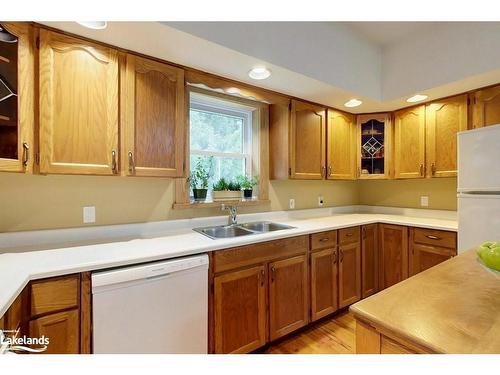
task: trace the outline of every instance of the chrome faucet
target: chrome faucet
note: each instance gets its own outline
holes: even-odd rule
[[[228,210],[229,214],[228,221],[228,225],[236,225],[237,223],[237,206],[233,206],[222,204],[221,207],[222,210]]]

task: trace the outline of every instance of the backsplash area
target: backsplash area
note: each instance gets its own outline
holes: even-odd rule
[[[162,178],[144,178],[130,177],[124,178],[93,176],[26,175],[10,173],[0,173],[0,184],[2,191],[0,198],[0,232],[77,227],[84,226],[82,219],[82,206],[96,206],[96,225],[122,224],[210,216],[222,214],[219,209],[198,209],[176,210],[172,209],[174,194],[174,180]],[[325,207],[362,204],[419,208],[419,195],[429,195],[429,208],[433,209],[456,210],[456,178],[394,181],[271,181],[269,190],[270,204],[241,208],[240,213],[250,213],[267,211],[288,210],[290,198],[295,199],[295,209],[318,208],[318,195],[323,197]]]

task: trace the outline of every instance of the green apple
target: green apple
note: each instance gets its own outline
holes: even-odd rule
[[[487,241],[485,242],[476,248],[476,252],[478,256],[482,259],[482,254],[493,248],[498,247],[500,246],[500,242],[491,241]]]
[[[500,271],[500,245],[495,247],[482,251],[480,256],[482,260],[486,266],[497,271]]]

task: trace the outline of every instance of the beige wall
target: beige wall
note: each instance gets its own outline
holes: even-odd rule
[[[425,195],[429,197],[429,209],[457,210],[456,188],[457,182],[457,178],[435,178],[431,179],[397,180],[359,181],[359,204],[372,205],[420,208],[420,196]]]
[[[106,177],[92,176],[57,176],[25,175],[9,173],[0,173],[0,232],[83,226],[82,217],[82,206],[96,206],[96,225],[117,224],[219,215],[221,209],[201,209],[175,210],[171,209],[174,195],[174,184],[172,179],[157,178]],[[357,204],[359,199],[356,182],[292,181],[272,181],[270,185],[270,205],[241,208],[240,213],[288,209],[288,198],[296,198],[296,209],[317,207],[317,196],[322,194],[325,200],[325,206]]]
[[[94,176],[47,176],[0,173],[0,232],[83,226],[82,206],[96,206],[96,225],[116,224],[221,215],[220,209],[203,209],[173,210],[174,185],[173,180],[161,178],[102,177]],[[429,208],[456,210],[456,178],[447,179],[388,181],[271,181],[269,190],[271,203],[266,205],[239,209],[241,213],[288,209],[289,198],[295,198],[296,209],[312,208],[317,207],[318,194],[324,196],[324,207],[359,204],[410,207],[419,207],[419,195],[429,195]]]

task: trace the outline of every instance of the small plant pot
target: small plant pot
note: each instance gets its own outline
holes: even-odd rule
[[[244,198],[247,199],[251,199],[253,195],[253,189],[244,189],[243,192]]]
[[[242,192],[240,191],[233,191],[225,190],[223,191],[213,191],[212,194],[212,198],[214,201],[229,200],[241,200],[242,196]]]
[[[193,194],[195,202],[196,201],[205,201],[207,196],[207,193],[208,189],[193,189]]]

